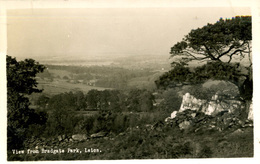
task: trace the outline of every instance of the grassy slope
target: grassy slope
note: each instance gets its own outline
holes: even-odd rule
[[[20,157],[16,156],[17,160],[84,160],[94,160],[127,159],[165,159],[188,158],[223,158],[246,157],[253,157],[253,128],[246,128],[242,133],[234,135],[232,131],[220,132],[206,132],[202,134],[190,133],[180,131],[175,128],[166,127],[160,131],[154,130],[135,129],[124,134],[112,137],[99,138],[73,144],[69,146],[67,145],[58,147],[67,151],[68,148],[79,148],[83,153],[45,154],[29,155],[20,155]],[[84,148],[92,149],[90,148],[102,150],[101,152],[95,153],[85,153]]]

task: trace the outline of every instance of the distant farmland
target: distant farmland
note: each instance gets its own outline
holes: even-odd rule
[[[57,94],[67,92],[73,91],[77,91],[78,90],[84,92],[82,93],[87,93],[89,91],[93,89],[99,90],[112,89],[110,88],[104,88],[100,87],[90,86],[83,84],[78,83],[76,84],[69,83],[65,81],[53,81],[51,82],[41,81],[42,80],[38,81],[38,88],[40,89],[44,89],[43,92],[43,93],[50,94]]]

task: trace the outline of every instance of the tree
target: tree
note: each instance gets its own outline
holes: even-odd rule
[[[228,81],[234,84],[238,87],[240,94],[240,99],[244,101],[251,101],[252,97],[253,87],[252,72],[251,51],[252,29],[251,16],[238,16],[231,19],[221,19],[217,22],[213,24],[208,24],[204,27],[193,30],[187,35],[183,39],[182,41],[175,44],[170,50],[171,58],[175,60],[172,64],[173,69],[161,76],[156,82],[157,87],[161,87],[165,88],[170,87],[176,87],[188,84],[200,84],[210,79],[217,80],[223,80]],[[198,65],[193,69],[189,66],[195,62],[197,63],[203,63],[199,67]],[[242,65],[240,62],[243,60],[247,60],[246,64]]]
[[[128,106],[127,107],[129,111],[140,112],[148,112],[153,110],[153,107],[154,97],[150,91],[138,89],[133,89],[129,91],[127,98],[127,102],[126,102]]]
[[[76,102],[76,108],[77,106],[76,110],[84,110],[88,107],[87,106],[84,93],[81,91],[77,91],[76,93],[75,91],[75,95],[74,93]]]
[[[206,61],[210,60],[230,63],[234,58],[236,56],[243,58],[247,56],[251,63],[251,50],[252,30],[251,16],[237,16],[237,17],[230,19],[225,20],[221,18],[219,21],[214,24],[208,24],[204,27],[193,30],[187,35],[183,39],[182,41],[175,44],[171,49],[170,53],[172,57],[181,57],[179,61],[186,63],[192,61]]]
[[[50,107],[51,112],[49,115],[47,122],[47,128],[46,132],[48,136],[51,136],[64,135],[68,136],[72,134],[75,127],[79,121],[78,121],[76,116],[75,115],[74,111],[69,111],[67,107],[66,109],[66,104],[64,105],[62,101],[56,101],[56,103],[51,106]],[[57,96],[56,98],[55,96],[55,100],[59,100],[59,98],[63,98],[61,96]]]
[[[179,96],[178,91],[177,89],[172,89],[172,88],[168,90],[162,94],[163,101],[159,104],[159,108],[160,112],[168,113],[167,114],[167,116],[170,112],[174,111],[178,111],[180,108],[182,102],[182,98]]]
[[[100,92],[97,90],[93,89],[89,91],[86,96],[87,104],[88,109],[95,110],[97,110],[99,108],[100,102]]]
[[[44,71],[45,67],[32,59],[26,59],[22,61],[17,62],[16,59],[10,56],[6,56],[7,80],[7,119],[8,117],[7,125],[7,130],[8,140],[7,142],[8,146],[8,150],[13,149],[21,148],[28,132],[29,126],[33,124],[42,124],[47,120],[41,115],[37,114],[34,110],[29,108],[30,103],[28,98],[28,94],[29,95],[33,93],[41,92],[41,90],[37,89],[37,82],[35,78],[36,74]]]

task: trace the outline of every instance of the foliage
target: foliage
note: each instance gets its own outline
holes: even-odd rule
[[[67,110],[70,111],[85,110],[86,108],[85,96],[82,91],[78,91],[74,93],[72,92],[67,92],[60,94],[55,95],[51,97],[48,101],[48,107],[50,110],[53,109],[62,108]]]
[[[174,128],[166,126],[162,131],[152,130],[148,131],[143,129],[133,129],[123,135],[119,135],[111,138],[111,139],[104,138],[94,139],[79,143],[75,143],[70,147],[76,147],[83,151],[87,147],[98,148],[103,151],[100,153],[88,153],[76,154],[72,153],[56,154],[31,154],[26,157],[21,155],[10,156],[9,160],[26,160],[31,161],[52,160],[107,160],[114,159],[112,160],[127,159],[176,159],[199,158],[214,158],[247,157],[253,157],[253,129],[245,129],[243,133],[234,136],[230,135],[233,132],[225,132],[221,133],[217,132],[197,134],[178,131]],[[63,146],[60,146],[61,149],[66,149],[67,145]]]
[[[168,88],[171,87],[176,87],[186,85],[191,85],[191,84],[195,85],[202,84],[209,80],[209,79],[214,80],[221,80],[228,81],[232,83],[238,87],[240,96],[242,100],[251,100],[252,98],[253,86],[252,79],[250,71],[249,74],[245,74],[242,72],[245,72],[246,68],[242,66],[238,63],[234,63],[212,62],[208,62],[210,63],[200,66],[196,67],[192,72],[190,68],[186,67],[185,68],[186,71],[181,70],[183,66],[177,66],[175,67],[170,71],[161,76],[159,80],[157,81],[156,82],[158,87]],[[181,85],[176,85],[179,84]]]
[[[51,111],[49,114],[46,126],[46,131],[45,131],[47,136],[51,136],[64,135],[68,136],[73,134],[75,126],[78,124],[79,120],[73,113],[74,112],[69,111],[60,104],[61,105],[57,104],[56,105],[55,107],[52,107]]]
[[[224,20],[222,18],[214,24],[208,24],[204,27],[193,30],[187,35],[184,37],[183,41],[176,43],[171,49],[171,57],[175,60],[172,64],[173,69],[161,76],[156,82],[158,88],[176,87],[184,85],[197,84],[201,84],[210,79],[215,80],[223,80],[228,81],[234,84],[238,87],[240,95],[240,99],[246,101],[250,101],[252,98],[253,87],[251,53],[251,42],[252,38],[251,25],[251,16],[242,16]],[[193,63],[191,61],[202,62],[203,64],[192,69],[186,65]],[[248,60],[247,66],[244,66],[237,62],[237,57]]]
[[[204,27],[193,30],[187,35],[184,37],[183,41],[179,42],[172,47],[170,52],[173,57],[181,57],[181,61],[186,63],[194,60],[197,61],[204,61],[208,60],[223,61],[227,60],[228,63],[230,63],[235,55],[239,56],[243,58],[248,54],[250,58],[251,49],[250,45],[252,38],[252,29],[251,16],[238,16],[230,19],[221,19],[217,22],[213,24],[208,24]]]
[[[35,77],[37,73],[42,72],[45,67],[32,59],[26,59],[22,61],[17,62],[16,59],[10,56],[6,56],[7,76],[7,117],[8,119],[7,126],[8,142],[7,140],[8,149],[19,148],[23,147],[23,142],[29,132],[29,127],[33,124],[44,124],[46,120],[43,113],[41,113],[42,115],[36,113],[34,109],[30,109],[29,106],[30,105],[29,100],[27,97],[29,95],[36,92],[40,92],[42,91],[36,88],[37,84]]]
[[[7,82],[8,91],[11,92],[17,93],[24,94],[28,95],[34,92],[38,92],[42,91],[36,88],[37,84],[35,77],[37,73],[42,72],[45,68],[44,66],[39,64],[39,63],[32,59],[26,59],[22,61],[17,62],[16,59],[11,57],[12,56],[7,56],[6,58],[7,74],[7,78],[8,84]]]
[[[127,106],[129,111],[141,112],[148,112],[153,110],[153,105],[154,97],[150,91],[137,89],[131,89],[127,97]]]
[[[189,81],[194,75],[194,73],[190,71],[190,69],[181,64],[177,64],[173,69],[168,72],[164,73],[163,75],[158,78],[160,79],[155,81],[157,88],[164,88],[180,86],[177,84],[183,84],[183,82],[189,82]]]
[[[178,111],[180,108],[182,102],[182,98],[179,94],[177,89],[174,89],[173,88],[166,90],[162,95],[163,101],[160,103],[158,108],[160,112],[165,113],[168,115],[173,111]]]

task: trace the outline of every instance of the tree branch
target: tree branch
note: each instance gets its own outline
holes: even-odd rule
[[[230,47],[226,52],[225,52],[218,56],[218,60],[219,59],[223,56],[229,53],[235,46],[233,45],[231,46]]]
[[[228,63],[230,63],[232,59],[232,56],[239,52],[242,56],[242,52],[248,53],[250,52],[246,51],[238,49],[238,50],[235,51],[231,54],[229,56],[230,59],[229,59]]]
[[[216,58],[211,54],[211,53],[208,47],[204,44],[203,46],[205,47],[208,53],[207,53],[209,57],[213,60],[220,60]]]

